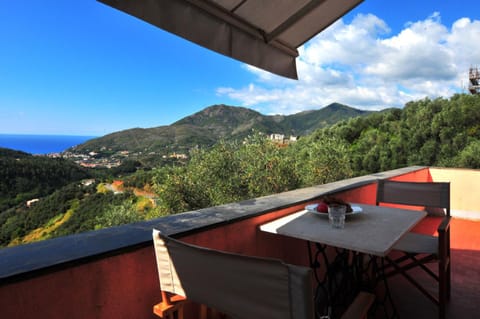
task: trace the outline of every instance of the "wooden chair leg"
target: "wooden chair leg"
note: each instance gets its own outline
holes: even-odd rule
[[[447,295],[447,300],[450,300],[451,292],[451,265],[449,261],[447,268],[446,275],[446,281],[447,289],[446,287]]]
[[[200,319],[207,319],[207,315],[208,309],[206,305],[201,304],[200,307]]]
[[[210,309],[212,317],[213,318],[217,319],[224,318],[225,318],[225,315],[217,310],[215,309]]]
[[[438,283],[439,295],[438,299],[439,313],[439,319],[444,319],[446,315],[446,306],[448,291],[447,273],[448,265],[445,264],[445,262],[441,261],[439,263],[439,279]]]
[[[161,302],[153,306],[153,313],[163,319],[184,319],[184,306],[186,301],[185,297],[179,295],[175,295],[169,296],[166,292],[162,291],[162,302]],[[209,308],[204,304],[200,304],[199,315],[199,319],[208,319],[208,314]],[[211,318],[224,318],[224,315],[215,310],[211,309],[212,314]]]
[[[200,314],[199,318],[202,319],[209,319],[207,318],[214,319],[225,319],[229,318],[225,314],[220,312],[217,310],[212,308],[208,308],[206,305],[202,304],[200,304]]]
[[[185,297],[177,295],[169,296],[166,292],[162,291],[162,301],[153,307],[153,313],[161,318],[170,319],[183,319],[184,315],[183,309],[186,299]],[[175,318],[175,313],[177,315]]]
[[[182,307],[181,306],[178,310],[177,315],[178,313],[178,319],[184,319],[184,308]]]

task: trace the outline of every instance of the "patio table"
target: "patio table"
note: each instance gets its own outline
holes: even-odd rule
[[[308,244],[308,249],[311,266],[318,269],[321,263],[317,260],[322,257],[326,268],[325,275],[321,279],[315,272],[318,285],[317,292],[317,299],[323,288],[324,293],[323,298],[327,299],[326,311],[329,317],[335,306],[334,299],[338,299],[335,290],[346,291],[346,285],[352,285],[352,281],[361,282],[359,276],[363,276],[366,272],[362,267],[366,264],[363,259],[364,255],[369,258],[368,266],[371,272],[375,273],[375,283],[384,282],[385,288],[385,299],[389,298],[394,310],[393,318],[397,315],[389,294],[386,279],[381,271],[384,259],[390,252],[399,239],[409,231],[426,216],[427,212],[401,209],[389,207],[360,204],[351,204],[361,208],[361,212],[346,217],[344,229],[333,228],[329,223],[328,214],[316,213],[307,210],[303,210],[259,226],[261,231],[306,240]],[[326,246],[334,247],[337,253],[334,261],[330,261],[326,250]],[[317,250],[313,257],[309,243],[314,243]],[[340,270],[344,279],[341,283],[336,282]],[[362,284],[356,284],[356,289]],[[379,260],[382,265],[377,265]]]

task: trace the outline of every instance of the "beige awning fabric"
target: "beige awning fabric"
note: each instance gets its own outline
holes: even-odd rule
[[[97,0],[103,3],[141,19],[158,27],[214,51],[268,71],[288,78],[297,79],[297,75],[295,59],[298,55],[297,48],[326,28],[364,0]]]

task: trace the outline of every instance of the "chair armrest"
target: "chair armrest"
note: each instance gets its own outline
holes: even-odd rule
[[[441,231],[442,233],[446,233],[450,228],[450,222],[452,217],[450,216],[445,216],[445,217],[439,225],[437,230],[440,235]]]
[[[444,220],[441,223],[438,228],[438,236],[439,234],[438,243],[438,257],[440,261],[441,266],[439,267],[444,268],[448,266],[450,262],[450,226],[451,216],[445,216]]]

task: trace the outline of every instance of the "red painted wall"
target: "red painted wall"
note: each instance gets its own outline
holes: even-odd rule
[[[428,167],[420,170],[412,172],[402,175],[395,176],[394,178],[391,178],[391,180],[401,181],[422,182],[429,182],[433,181]]]
[[[158,277],[155,262],[153,248],[147,247],[136,251],[72,267],[16,283],[0,287],[0,318],[11,319],[29,319],[33,318],[58,319],[115,318],[119,319],[146,318],[157,318],[152,313],[152,305],[161,300],[160,295]]]

